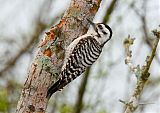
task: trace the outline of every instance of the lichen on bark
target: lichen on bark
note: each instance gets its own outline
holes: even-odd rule
[[[101,0],[72,0],[70,6],[66,12],[65,12],[63,17],[60,22],[49,30],[46,34],[45,38],[41,41],[39,45],[39,49],[31,66],[29,70],[27,79],[24,85],[17,107],[16,113],[31,113],[36,112],[45,113],[49,98],[46,98],[46,94],[49,87],[58,79],[61,69],[63,62],[64,57],[65,49],[74,39],[86,33],[89,27],[89,25],[86,19],[87,18],[91,20],[92,20],[98,9],[100,4]]]

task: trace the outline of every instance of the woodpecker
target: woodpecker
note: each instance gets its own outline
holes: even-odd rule
[[[65,52],[65,56],[63,65],[60,73],[60,77],[57,82],[52,85],[48,90],[47,95],[47,97],[51,97],[51,95],[57,91],[59,91],[68,84],[83,73],[86,69],[86,68],[91,66],[98,58],[100,55],[102,51],[103,46],[111,39],[112,35],[112,30],[108,25],[101,23],[94,23],[88,19],[86,20],[90,23],[93,28],[94,29],[92,33],[88,33],[77,38],[68,46]]]

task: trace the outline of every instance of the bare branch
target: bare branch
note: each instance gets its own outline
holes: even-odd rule
[[[153,30],[153,34],[157,37],[153,48],[151,53],[150,56],[147,56],[146,61],[146,62],[141,69],[140,68],[136,70],[138,71],[134,71],[134,73],[137,77],[137,83],[136,88],[135,88],[131,97],[128,103],[130,103],[126,105],[126,109],[124,113],[133,113],[137,108],[139,104],[139,99],[144,87],[146,82],[148,79],[150,74],[149,73],[149,69],[150,67],[156,52],[157,47],[159,42],[160,36],[160,31],[155,30],[154,32]],[[127,57],[131,58],[130,57],[129,54]]]
[[[131,72],[135,73],[137,71],[136,68],[138,67],[134,66],[134,65],[132,61],[132,51],[130,50],[130,46],[133,44],[135,39],[130,37],[129,35],[128,38],[124,40],[124,45],[126,54],[125,63],[126,64],[127,64]]]
[[[142,14],[140,13],[138,12],[140,12],[135,6],[135,2],[134,2],[130,5],[133,10],[139,18],[142,24],[142,28],[144,35],[144,40],[151,50],[153,46],[153,42],[152,44],[153,40],[154,39],[151,39],[148,33],[147,24],[146,15],[147,11],[145,10],[147,10],[146,6],[148,2],[148,0],[143,0],[142,8],[143,12]],[[155,57],[158,62],[159,64],[160,62],[160,60],[157,55]]]
[[[110,16],[114,10],[115,6],[116,6],[117,0],[112,0],[109,6],[106,11],[105,15],[103,19],[103,23],[107,23],[109,21],[110,17]]]

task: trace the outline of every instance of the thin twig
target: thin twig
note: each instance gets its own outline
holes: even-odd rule
[[[148,79],[150,74],[149,71],[150,67],[156,52],[157,47],[159,42],[160,36],[160,31],[155,30],[154,32],[153,30],[153,34],[157,37],[151,53],[149,57],[148,55],[146,59],[146,64],[142,66],[144,67],[140,68],[140,67],[135,71],[133,71],[134,73],[137,77],[137,83],[136,88],[135,88],[131,97],[128,103],[130,103],[126,105],[126,109],[124,113],[133,113],[137,108],[139,104],[139,99],[144,87],[146,82]],[[130,56],[126,56],[130,58],[132,57]],[[127,47],[126,45],[125,47]]]

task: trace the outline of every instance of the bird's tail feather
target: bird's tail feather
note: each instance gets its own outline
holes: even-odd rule
[[[60,83],[60,79],[50,87],[47,92],[47,96],[45,97],[49,98],[53,95],[52,94],[59,90]]]

